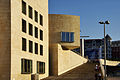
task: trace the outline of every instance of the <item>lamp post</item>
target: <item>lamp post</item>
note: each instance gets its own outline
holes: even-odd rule
[[[104,80],[106,80],[106,45],[105,32],[105,24],[110,24],[110,22],[108,21],[102,22],[102,21],[98,23],[103,24],[104,24]]]

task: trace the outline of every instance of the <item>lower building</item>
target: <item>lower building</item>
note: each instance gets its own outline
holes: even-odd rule
[[[112,41],[112,46],[111,44],[112,52],[112,59],[115,60],[120,60],[120,40],[116,41]]]
[[[102,52],[101,50],[101,58],[104,58],[104,38],[102,39],[85,39],[84,43],[85,45],[85,55],[87,51],[88,52],[90,50],[97,49],[101,48]],[[106,55],[107,59],[111,59],[112,55],[111,54],[111,37],[108,35],[106,35]]]

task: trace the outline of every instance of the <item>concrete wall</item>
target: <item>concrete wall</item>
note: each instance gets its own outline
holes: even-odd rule
[[[48,47],[49,46],[48,44],[49,40],[48,42],[48,0],[24,0],[27,4],[27,15],[24,15],[22,12],[22,0],[0,0],[0,80],[31,80],[31,74],[21,74],[21,59],[23,58],[27,59],[31,59],[33,63],[32,65],[33,69],[33,74],[37,73],[37,61],[40,61],[45,62],[45,74],[41,74],[40,73],[39,78],[43,78],[48,76],[48,70],[49,72],[48,65],[48,52],[49,54]],[[28,16],[28,5],[29,5],[35,10],[39,12],[38,13],[43,15],[43,26],[42,26],[34,21],[34,10],[33,12],[33,19],[30,19]],[[39,43],[38,44],[38,55],[35,54],[34,46],[33,49],[33,53],[29,53],[29,49],[28,42],[29,40],[33,41],[33,47],[35,42]],[[23,33],[22,30],[22,18],[26,20],[27,22],[27,33]],[[27,51],[22,51],[22,37],[27,39]],[[33,24],[33,36],[30,36],[28,33],[28,24],[29,22]],[[38,38],[37,40],[34,36],[34,26],[37,26],[38,28]],[[43,41],[40,41],[39,34],[40,29],[43,30]],[[43,56],[40,56],[40,44],[44,45],[43,46]],[[38,21],[39,22],[41,20],[38,20]],[[39,18],[39,16],[37,17]]]
[[[60,44],[52,44],[50,47],[50,53],[51,57],[50,58],[53,64],[50,64],[51,68],[49,68],[53,71],[52,72],[51,71],[52,75],[59,75],[72,69],[83,64],[87,62],[87,59],[86,59],[75,53],[69,50],[63,50]]]
[[[33,69],[33,73],[32,74],[38,73],[37,72],[37,61],[40,61],[45,62],[45,74],[39,74],[39,78],[43,78],[48,76],[48,52],[49,54],[48,47],[48,41],[49,43],[48,38],[48,0],[23,0],[26,2],[27,6],[26,5],[27,9],[27,15],[24,15],[22,12],[22,0],[11,0],[11,80],[31,80],[31,74],[21,74],[21,59],[23,58],[27,59],[31,59],[33,64],[32,65]],[[39,23],[40,20],[39,19],[39,15],[38,18],[38,24],[36,21],[35,23],[34,16],[34,10],[35,10],[39,13],[37,14],[42,14],[43,16],[43,25],[42,27]],[[27,33],[22,32],[22,18],[26,20],[27,22]],[[27,51],[22,51],[22,37],[27,39]],[[30,5],[33,9],[33,19],[29,18],[28,15],[28,5]],[[32,23],[33,25],[33,36],[29,36],[28,23]],[[29,40],[33,41],[33,53],[29,53]],[[34,37],[35,36],[34,32],[35,34],[34,28],[35,26],[38,27],[38,39]],[[38,44],[38,54],[35,54],[35,50],[34,45],[35,47],[34,43],[37,42]],[[43,56],[40,55],[40,44],[44,45],[43,46]],[[40,40],[40,29],[43,30],[43,41]]]
[[[11,55],[10,57],[11,51],[10,53],[11,45],[10,47],[11,39],[11,33],[10,18],[10,0],[0,0],[0,80],[9,80],[10,78],[10,67],[11,61],[10,63]]]
[[[79,47],[80,45],[80,16],[67,15],[57,14],[49,14],[49,32],[50,40],[50,44],[58,43],[63,46],[69,49],[73,49]],[[71,43],[67,42],[61,42],[61,32],[74,32],[74,42]]]

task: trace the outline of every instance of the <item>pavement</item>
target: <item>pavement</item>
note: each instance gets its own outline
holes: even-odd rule
[[[43,80],[95,80],[95,75],[96,71],[95,73],[95,67],[96,63],[88,62],[84,64],[69,71],[61,75],[57,76],[52,76],[42,79]]]

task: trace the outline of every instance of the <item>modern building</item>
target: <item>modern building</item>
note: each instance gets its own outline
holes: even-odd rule
[[[111,47],[112,49],[112,59],[115,60],[120,60],[120,40],[116,41],[112,41]]]
[[[84,58],[72,51],[72,49],[74,49],[80,47],[80,17],[78,16],[70,15],[54,14],[49,14],[49,39],[50,47],[49,45],[50,55],[50,70],[49,68],[50,72],[50,75],[59,75],[76,67],[88,61]]]
[[[47,40],[49,39],[48,34],[48,0],[0,0],[0,52],[0,80],[34,80],[35,77],[40,79],[48,76],[48,53],[49,53],[48,48],[49,41]]]
[[[100,52],[102,53],[101,56],[103,59],[104,57],[104,38],[102,39],[85,39],[84,43],[85,41],[85,55],[87,51],[88,52],[91,48],[91,50],[96,49],[100,50],[99,49],[100,47],[102,51]],[[112,56],[111,53],[111,38],[107,33],[106,38],[106,56],[109,60]]]

